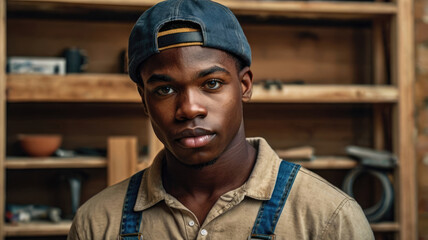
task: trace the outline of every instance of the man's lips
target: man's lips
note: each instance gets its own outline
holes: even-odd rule
[[[202,128],[197,128],[193,129],[186,129],[178,133],[175,138],[176,141],[185,148],[199,148],[204,146],[211,142],[215,135],[213,132]]]

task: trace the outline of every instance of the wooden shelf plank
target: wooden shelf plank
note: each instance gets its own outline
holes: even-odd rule
[[[339,16],[343,18],[350,17],[360,17],[364,18],[371,17],[396,14],[397,10],[396,4],[392,3],[370,2],[341,2],[337,1],[325,2],[277,1],[258,1],[252,0],[248,1],[236,0],[218,0],[216,1],[227,6],[237,15],[274,16],[288,16],[293,15],[298,16],[331,17]],[[140,12],[156,4],[159,0],[99,0],[95,1],[87,0],[8,0],[8,10],[16,11],[34,9],[41,11],[49,11],[64,10],[64,7],[77,9],[90,9]]]
[[[316,157],[315,159],[308,161],[292,161],[295,163],[299,164],[304,167],[310,169],[351,169],[357,166],[358,162],[350,158],[345,157],[331,156],[325,156],[323,157]]]
[[[396,232],[400,231],[400,227],[399,223],[393,222],[385,222],[381,223],[374,223],[370,224],[373,231],[376,232]]]
[[[42,222],[20,223],[16,225],[9,224],[5,224],[4,229],[4,234],[6,237],[29,236],[54,236],[67,235],[71,226],[71,221],[62,221],[58,223]]]
[[[123,74],[81,74],[59,75],[32,75],[10,74],[7,77],[7,102],[123,102],[140,103],[141,100],[134,83],[130,80],[128,76]],[[348,85],[285,85],[282,90],[265,90],[261,85],[255,84],[253,90],[253,94],[251,102],[258,103],[306,103],[310,102],[333,103],[395,103],[398,99],[398,92],[397,88],[392,86]]]
[[[136,85],[129,79],[128,75],[122,74],[75,74],[61,75],[11,74],[7,76],[7,82],[6,86],[7,92],[7,100],[10,102],[142,102],[137,90]]]
[[[85,157],[63,158],[48,157],[46,158],[16,157],[7,157],[5,163],[5,167],[8,169],[35,169],[58,168],[102,168],[107,167],[107,161],[105,157]]]
[[[253,93],[251,102],[282,103],[361,103],[394,103],[398,101],[398,91],[396,87],[391,86],[349,85],[286,85],[282,87],[282,90],[279,90],[274,86],[269,90],[264,89],[262,85],[257,84],[253,88]]]

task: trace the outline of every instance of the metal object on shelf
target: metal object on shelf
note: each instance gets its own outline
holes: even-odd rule
[[[373,167],[389,169],[393,168],[398,165],[398,158],[394,155],[391,153],[384,151],[372,150],[372,149],[354,146],[348,146],[346,149],[347,154],[348,154],[353,157],[360,159],[362,165],[370,167]]]
[[[53,222],[57,222],[61,221],[61,209],[54,207],[42,205],[32,205],[34,204],[26,205],[8,204],[6,207],[6,221],[14,223],[25,222],[29,222],[37,220],[48,220]]]
[[[352,197],[354,197],[353,187],[358,177],[364,174],[369,174],[377,178],[381,183],[383,190],[382,199],[374,205],[370,207],[363,210],[369,222],[378,222],[386,220],[391,220],[393,215],[394,195],[394,190],[392,184],[389,179],[385,172],[375,170],[362,167],[359,167],[354,169],[346,176],[342,187],[343,191]]]
[[[390,220],[393,216],[394,196],[394,188],[387,174],[389,170],[395,168],[398,164],[398,158],[391,153],[385,151],[381,151],[355,146],[348,146],[345,151],[351,156],[360,160],[361,165],[352,170],[351,172],[346,175],[344,182],[342,186],[343,191],[352,197],[354,197],[354,193],[353,188],[356,181],[362,174],[369,174],[374,177],[375,177],[380,181],[383,191],[381,200],[372,206],[363,210],[369,222],[377,222],[386,220]]]
[[[74,175],[76,176],[72,176],[68,177],[68,179],[70,186],[71,196],[72,214],[75,215],[80,204],[81,189],[82,183],[82,177],[78,175]]]
[[[72,218],[75,214],[80,205],[81,195],[82,182],[85,177],[83,173],[78,171],[66,170],[61,173],[61,178],[66,181],[69,185],[70,189],[71,203]],[[69,217],[68,215],[67,218]]]

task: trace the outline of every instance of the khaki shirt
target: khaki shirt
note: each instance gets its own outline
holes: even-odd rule
[[[247,239],[251,232],[257,214],[262,201],[270,199],[275,183],[281,159],[263,138],[247,139],[258,151],[257,159],[253,170],[248,180],[244,185],[221,196],[211,210],[203,223],[199,223],[195,215],[176,199],[165,191],[162,184],[161,173],[163,153],[159,154],[150,168],[146,170],[142,180],[134,210],[143,211],[141,229],[144,240],[165,239],[201,239],[208,240],[213,239],[230,240]],[[301,168],[296,178],[281,216],[275,230],[276,240],[291,239],[374,239],[372,231],[359,205],[354,200],[319,176],[306,169]],[[76,215],[68,237],[69,240],[80,239],[118,239],[124,198],[128,184],[128,179],[104,190],[86,202],[78,211]]]

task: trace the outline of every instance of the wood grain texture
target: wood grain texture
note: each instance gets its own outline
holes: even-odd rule
[[[5,171],[4,164],[6,152],[5,150],[6,142],[6,98],[5,94],[6,76],[5,70],[6,60],[6,0],[0,0],[0,229],[3,229],[4,221],[5,197],[6,193],[5,184]],[[0,231],[0,240],[3,239],[3,231]]]
[[[39,158],[17,157],[8,157],[5,162],[5,169],[36,169],[40,168],[44,169],[71,168],[102,168],[107,167],[107,162],[106,158],[100,157],[86,157],[64,158]]]
[[[138,157],[137,138],[135,137],[125,136],[123,137],[110,137],[108,140],[108,185],[110,186],[124,180],[132,175],[137,172]]]
[[[351,24],[345,24],[340,26],[319,24],[315,26],[309,25],[292,25],[287,21],[277,22],[273,21],[269,23],[263,22],[257,24],[243,22],[243,29],[251,46],[253,59],[251,67],[256,82],[261,80],[272,79],[288,82],[299,80],[306,84],[329,85],[364,84],[372,84],[372,63],[370,46],[371,38],[371,32],[369,26],[355,26]]]
[[[7,87],[7,98],[9,102],[131,102],[138,103],[142,101],[139,95],[135,84],[131,81],[127,75],[115,74],[80,74],[58,75],[27,75],[13,74],[8,76]]]
[[[302,146],[310,146],[314,148],[316,156],[324,156],[328,155],[337,156],[346,156],[345,148],[349,145],[353,145],[369,147],[373,146],[372,110],[372,106],[362,104],[274,104],[253,103],[244,105],[244,124],[247,137],[262,137],[266,139],[273,149],[287,149]]]
[[[414,30],[413,7],[413,0],[399,0],[397,3],[398,10],[396,20],[397,35],[396,38],[397,83],[399,88],[400,99],[398,105],[398,144],[397,148],[399,158],[402,163],[398,169],[399,173],[399,217],[401,226],[400,239],[417,239],[417,205],[415,148],[415,140],[414,97],[415,68],[414,59]]]
[[[56,224],[48,222],[40,222],[24,223],[16,225],[7,224],[4,228],[5,236],[9,237],[30,236],[50,236],[67,235],[70,229],[71,225],[71,221],[62,221]]]
[[[261,85],[255,85],[253,88],[253,94],[251,102],[258,103],[262,102],[273,103],[305,103],[309,102],[326,103],[392,103],[397,101],[398,97],[398,93],[397,88],[389,86],[363,86],[353,85],[349,86],[327,85],[287,86],[283,86],[282,90],[276,90],[274,86],[272,90],[265,90]]]
[[[351,169],[355,168],[358,164],[358,162],[352,159],[347,157],[327,156],[322,157],[322,156],[310,161],[293,161],[298,164],[299,164],[304,167],[310,169]]]
[[[115,74],[76,74],[52,76],[53,75],[32,75],[10,74],[7,78],[7,98],[8,102],[121,102],[140,103],[141,99],[136,89],[135,84],[130,81],[127,75]],[[306,85],[302,86],[290,85],[285,85],[281,91],[274,88],[270,90],[265,89],[260,85],[254,85],[253,90],[253,94],[251,102],[268,102],[272,103],[279,102],[285,103],[302,102],[348,103],[392,103],[398,101],[398,91],[396,87],[390,86],[334,85]]]
[[[312,2],[279,2],[249,1],[229,0],[218,0],[217,2],[221,3],[229,7],[236,15],[281,16],[293,14],[300,16],[320,17],[324,16],[333,17],[338,15],[342,18],[351,17],[370,17],[395,14],[397,11],[396,5],[389,3],[348,3]],[[103,10],[103,9],[127,11],[143,11],[160,1],[156,0],[147,0],[143,1],[133,0],[99,0],[95,1],[83,0],[40,0],[36,1],[28,0],[14,0],[8,2],[10,9],[26,9],[38,7],[42,4],[45,6],[44,10],[48,9],[53,11],[62,7],[77,7],[85,9],[94,9]]]
[[[375,85],[385,85],[387,82],[386,55],[386,51],[384,34],[383,30],[384,22],[380,20],[374,20],[372,29],[373,39],[373,60],[374,66],[373,68],[374,72],[373,81]],[[383,112],[385,106],[379,105],[375,105],[373,111],[374,120],[373,118],[374,130],[374,148],[378,150],[385,150],[385,128]]]

